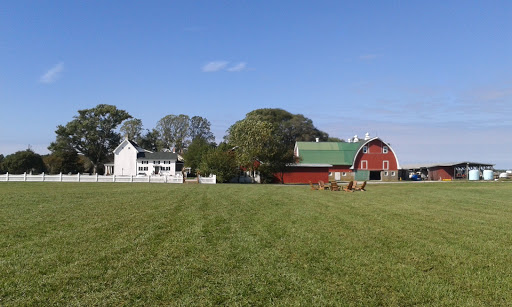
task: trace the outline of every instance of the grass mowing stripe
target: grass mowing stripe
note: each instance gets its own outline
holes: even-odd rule
[[[512,256],[510,231],[512,212],[510,205],[511,183],[446,183],[369,185],[366,193],[311,191],[305,186],[128,184],[65,183],[0,183],[0,305],[38,304],[90,304],[263,305],[275,304],[296,305],[501,305],[511,301],[512,271],[509,265]]]

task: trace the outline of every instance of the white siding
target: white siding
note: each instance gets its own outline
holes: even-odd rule
[[[131,143],[124,141],[116,150],[114,153],[114,174],[119,176],[128,175],[137,175],[136,161],[137,159],[137,151]]]

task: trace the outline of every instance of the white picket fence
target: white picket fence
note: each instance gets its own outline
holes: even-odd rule
[[[42,173],[41,175],[21,174],[12,175],[12,174],[7,173],[0,176],[0,181],[9,182],[111,182],[134,183],[140,183],[144,182],[149,183],[183,183],[183,177],[179,176],[121,176],[111,175],[107,176],[103,175],[76,174],[66,175],[62,174],[54,175],[49,175]],[[204,184],[216,184],[216,176],[214,175],[208,177],[199,177],[199,183]]]

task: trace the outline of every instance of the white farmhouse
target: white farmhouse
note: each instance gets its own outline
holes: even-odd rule
[[[118,176],[154,175],[159,175],[174,176],[178,173],[181,173],[183,166],[183,162],[179,161],[177,153],[167,152],[153,152],[143,149],[134,142],[125,138],[122,143],[114,150],[114,163],[113,170],[109,169],[109,173]]]

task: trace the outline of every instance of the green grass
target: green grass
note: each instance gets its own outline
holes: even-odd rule
[[[477,306],[508,305],[512,300],[512,184],[508,182],[472,183],[447,183],[390,184],[368,185],[368,192],[347,193],[343,192],[311,191],[305,186],[130,184],[46,183],[0,183],[0,305],[305,305],[358,305],[365,306],[388,305],[472,305]]]

